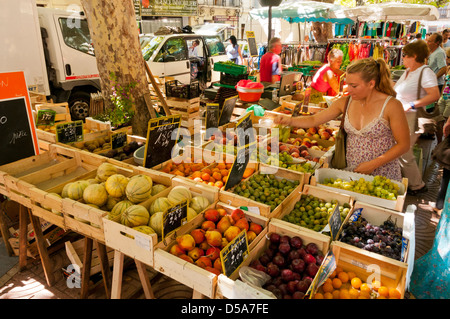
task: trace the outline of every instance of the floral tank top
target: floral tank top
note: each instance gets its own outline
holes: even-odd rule
[[[383,106],[379,116],[375,118],[367,125],[359,130],[353,127],[348,118],[348,109],[345,116],[344,128],[347,134],[347,148],[346,153],[347,169],[352,171],[360,164],[372,160],[382,155],[396,144],[395,140],[387,120],[382,117],[386,106],[392,96],[388,96]],[[400,164],[397,158],[373,171],[371,175],[381,175],[393,180],[401,181],[402,179]],[[350,99],[348,108],[349,109],[351,101]]]

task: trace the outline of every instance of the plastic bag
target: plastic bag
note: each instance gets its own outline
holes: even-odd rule
[[[262,288],[263,285],[271,279],[271,277],[267,274],[263,272],[247,266],[242,266],[239,270],[240,279],[245,283],[260,291],[266,295],[276,299],[276,296],[271,292]]]

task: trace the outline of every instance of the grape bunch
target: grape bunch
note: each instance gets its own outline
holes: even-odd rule
[[[334,187],[355,192],[363,194],[377,197],[390,200],[396,200],[398,195],[399,186],[393,182],[389,179],[383,176],[378,175],[371,181],[367,181],[363,178],[359,178],[358,180],[343,180],[340,178],[335,179],[333,178],[324,178],[323,184],[326,186]]]
[[[369,251],[380,254],[384,256],[398,260],[401,260],[402,240],[402,228],[397,226],[389,217],[382,225],[376,226],[371,224],[364,218],[361,216],[354,222],[344,225],[340,241],[357,247]]]
[[[266,156],[264,157],[260,156],[260,161],[263,163],[300,172],[313,174],[315,171],[315,166],[311,165],[311,163],[306,162],[297,163],[293,163],[293,157],[287,152],[282,152],[278,154],[278,157],[273,153],[270,154],[270,156]]]

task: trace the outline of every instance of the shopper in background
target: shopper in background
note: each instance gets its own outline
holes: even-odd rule
[[[441,92],[444,84],[444,75],[446,74],[447,68],[446,60],[446,56],[445,52],[441,46],[443,39],[442,35],[438,33],[433,33],[428,39],[427,44],[429,48],[430,52],[428,59],[428,65],[433,71],[436,75],[438,82],[439,92]]]
[[[229,60],[233,61],[236,64],[243,64],[244,61],[241,50],[236,38],[233,34],[229,39],[230,43],[227,47],[226,50],[227,55]]]
[[[414,196],[422,192],[427,192],[427,187],[422,179],[422,175],[417,165],[415,157],[413,152],[413,148],[420,134],[417,132],[418,122],[416,111],[417,108],[426,106],[438,100],[440,96],[439,90],[437,84],[437,79],[434,73],[425,63],[430,51],[424,40],[419,40],[408,44],[402,49],[403,60],[406,70],[395,84],[394,88],[397,94],[397,99],[402,103],[408,124],[409,130],[410,142],[409,151],[404,154],[399,158],[403,176],[408,178],[408,193]],[[420,84],[420,98],[418,99],[418,92]],[[421,82],[419,85],[419,79],[421,75]]]
[[[442,32],[443,42],[442,40],[442,45],[444,49],[445,49],[449,47],[450,47],[450,42],[448,38],[449,38],[450,32],[448,29],[444,29]]]
[[[264,84],[271,84],[275,83],[280,80],[280,75],[282,71],[282,67],[281,63],[280,54],[282,50],[282,44],[280,38],[274,37],[269,40],[268,49],[269,51],[262,56],[260,63],[260,82]]]
[[[346,72],[340,70],[341,65],[343,60],[343,52],[339,49],[331,49],[328,54],[328,63],[324,64],[315,74],[312,80],[311,84],[311,88],[326,95],[330,96],[334,96],[339,94],[340,88],[340,76]]]
[[[197,39],[193,41],[191,47],[190,46],[188,53],[189,51],[189,57],[198,57],[198,47],[200,43],[201,42]]]
[[[442,129],[444,124],[450,116],[450,46],[446,50],[447,73],[446,73],[444,86],[441,97],[437,103],[439,109],[440,117],[437,123],[437,130],[436,134],[438,143],[442,140]]]
[[[381,175],[393,180],[401,181],[402,177],[400,165],[398,159],[401,155],[408,151],[410,146],[409,139],[408,126],[402,105],[395,97],[395,92],[390,81],[390,71],[385,61],[381,59],[366,58],[353,61],[347,68],[346,80],[348,87],[349,97],[345,96],[333,102],[331,106],[316,114],[311,116],[292,117],[288,115],[279,115],[274,119],[275,123],[304,128],[315,127],[321,124],[335,119],[344,112],[345,104],[349,101],[344,120],[344,128],[347,134],[346,145],[346,152],[347,170],[364,174]]]

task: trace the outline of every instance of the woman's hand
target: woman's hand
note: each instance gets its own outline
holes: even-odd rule
[[[280,124],[288,126],[292,126],[291,123],[292,123],[291,121],[292,117],[289,115],[284,115],[280,114],[275,117],[273,121],[274,121],[275,124]]]
[[[374,170],[378,168],[378,166],[375,160],[371,160],[373,161],[364,162],[359,164],[354,170],[354,172],[363,174],[370,175]]]
[[[446,137],[450,135],[450,120],[447,120],[443,128],[443,135]]]

